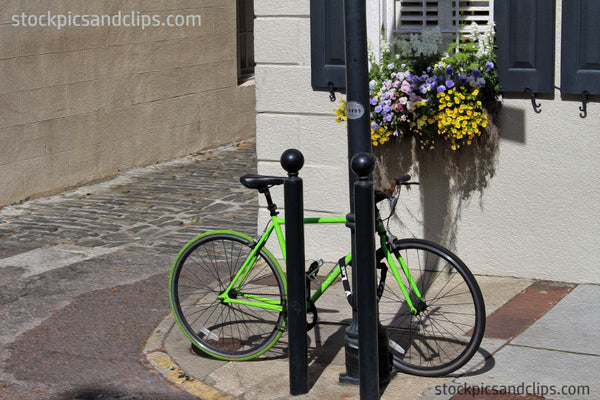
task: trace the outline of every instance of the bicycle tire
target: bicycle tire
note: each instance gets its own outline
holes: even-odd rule
[[[172,267],[169,286],[170,301],[173,313],[181,329],[192,343],[206,354],[219,359],[228,360],[245,360],[257,357],[270,349],[279,339],[285,329],[285,311],[286,289],[285,278],[279,265],[272,255],[265,249],[261,249],[253,265],[240,287],[233,293],[229,293],[230,297],[244,299],[251,296],[260,296],[282,306],[280,310],[272,310],[243,304],[224,302],[218,298],[229,285],[254,247],[253,239],[248,236],[234,231],[214,231],[199,236],[191,241],[181,250]]]
[[[380,321],[386,327],[394,365],[398,370],[410,374],[430,377],[446,375],[464,366],[478,350],[485,330],[485,307],[481,291],[473,275],[462,261],[453,253],[439,245],[422,239],[403,239],[394,241],[393,252],[397,260],[400,256],[408,267],[419,291],[423,297],[424,303],[420,303],[416,293],[401,271],[402,278],[410,299],[418,310],[417,315],[413,314],[393,274],[388,273],[383,294],[379,302]],[[378,252],[379,262],[383,257],[383,252]]]

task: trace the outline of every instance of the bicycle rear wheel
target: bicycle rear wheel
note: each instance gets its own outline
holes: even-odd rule
[[[279,266],[270,253],[263,249],[258,252],[250,269],[232,288],[228,289],[238,272],[249,257],[254,246],[252,239],[245,235],[230,231],[220,231],[201,235],[190,242],[182,249],[172,268],[170,279],[170,297],[172,310],[182,330],[194,345],[206,353],[216,358],[228,360],[245,360],[259,356],[271,348],[281,336],[285,328],[285,279]],[[227,296],[232,302],[218,297],[227,291]]]
[[[468,362],[479,348],[485,329],[485,308],[480,289],[474,277],[462,261],[450,251],[434,243],[419,239],[406,239],[394,241],[394,255],[399,267],[402,259],[408,268],[417,288],[421,295],[422,301],[400,269],[399,271],[411,301],[416,309],[416,315],[410,308],[395,277],[388,273],[383,294],[379,303],[380,321],[386,327],[395,367],[406,373],[422,376],[440,376],[453,372]]]

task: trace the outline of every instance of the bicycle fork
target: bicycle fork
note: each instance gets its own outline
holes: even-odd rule
[[[409,307],[413,315],[417,315],[422,311],[424,311],[427,307],[406,263],[393,242],[393,236],[387,234],[385,227],[380,223],[377,230],[380,237],[380,249],[384,254],[377,254],[378,268],[382,270],[381,277],[378,289],[378,300],[382,296],[385,285],[385,279],[387,275],[387,267],[380,260],[385,257],[395,279],[398,284]],[[400,268],[417,298],[417,303],[413,302],[401,275]],[[401,264],[399,269],[396,260]]]

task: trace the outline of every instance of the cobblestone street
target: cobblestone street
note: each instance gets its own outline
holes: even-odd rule
[[[207,230],[232,226],[241,231],[254,231],[256,225],[257,197],[255,192],[243,187],[239,182],[239,176],[255,171],[256,160],[254,141],[248,141],[148,167],[134,169],[108,181],[75,189],[62,194],[28,201],[22,204],[6,207],[0,211],[0,237],[2,241],[28,243],[30,247],[46,244],[73,244],[86,247],[110,247],[125,246],[131,249],[141,249],[151,251],[175,251],[194,235]]]

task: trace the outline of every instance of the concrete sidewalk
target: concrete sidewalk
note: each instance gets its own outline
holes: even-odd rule
[[[551,282],[537,282],[524,279],[478,276],[488,311],[488,328],[480,350],[472,361],[451,376],[436,378],[425,378],[398,373],[382,394],[382,399],[551,399],[596,399],[600,394],[600,384],[597,378],[600,367],[600,287],[595,285],[575,285]],[[239,399],[252,400],[287,399],[292,397],[289,393],[288,361],[285,355],[286,339],[285,334],[274,350],[257,360],[244,362],[227,362],[215,360],[196,354],[172,317],[168,316],[155,331],[145,350],[147,357],[159,371],[181,388],[204,399]],[[295,397],[301,399],[360,399],[358,386],[339,383],[339,375],[345,371],[344,334],[352,315],[346,308],[343,290],[334,287],[320,299],[319,310],[322,320],[310,334],[309,367],[310,393]],[[534,395],[526,397],[511,395],[515,393]],[[509,393],[503,395],[498,392],[505,388]]]

